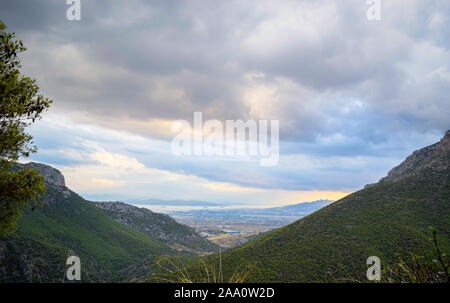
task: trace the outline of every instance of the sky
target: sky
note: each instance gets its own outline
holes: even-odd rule
[[[107,1],[81,0],[81,21],[70,21],[65,17],[68,6],[65,0],[1,0],[0,18],[29,49],[21,55],[24,74],[36,79],[42,93],[54,101],[49,111],[29,129],[40,151],[25,161],[38,161],[54,166],[64,174],[69,187],[87,199],[137,201],[146,199],[195,200],[244,205],[281,205],[324,199],[336,200],[378,180],[415,150],[439,141],[450,125],[450,5],[450,1],[381,0],[380,20],[367,20],[367,1],[354,0],[280,1]],[[265,167],[252,157],[175,155],[170,151],[174,135],[170,126],[177,120],[193,121],[194,112],[202,112],[205,120],[280,120],[280,155],[278,165]]]

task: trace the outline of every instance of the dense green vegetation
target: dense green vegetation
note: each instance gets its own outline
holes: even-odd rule
[[[437,239],[437,230],[430,226],[431,237],[428,239],[433,243],[434,247],[433,251],[431,251],[424,255],[420,255],[413,253],[409,253],[405,255],[399,255],[399,262],[392,267],[388,266],[383,269],[383,277],[382,282],[417,283],[437,283],[450,282],[450,259],[447,254],[443,253]]]
[[[120,202],[95,202],[95,204],[118,221],[130,227],[135,230],[145,233],[152,237],[159,239],[173,248],[179,251],[189,252],[196,255],[200,255],[218,251],[218,246],[199,235],[190,227],[179,223],[168,215],[153,212],[144,208],[140,208]]]
[[[450,228],[450,178],[448,172],[435,173],[429,170],[418,176],[407,177],[395,183],[378,184],[357,192],[326,207],[296,222],[270,234],[224,254],[222,261],[225,275],[231,275],[235,268],[253,262],[258,262],[258,270],[251,275],[248,281],[314,282],[331,281],[342,278],[364,281],[367,269],[366,262],[367,257],[374,255],[381,258],[382,266],[393,266],[397,260],[397,253],[414,252],[418,254],[425,254],[433,248],[433,243],[429,241],[428,226],[437,228],[438,239],[444,252],[450,252],[449,232]]]
[[[1,240],[0,248],[7,251],[2,261],[0,252],[0,265],[6,267],[6,274],[0,275],[0,279],[5,282],[22,281],[56,281],[61,282],[64,276],[66,259],[69,253],[80,257],[82,264],[82,281],[117,281],[126,280],[138,275],[149,274],[154,266],[154,258],[162,254],[172,254],[172,250],[162,242],[143,233],[138,232],[118,222],[92,203],[85,200],[72,191],[68,197],[59,190],[49,186],[48,192],[44,198],[45,206],[35,210],[27,209],[19,220],[17,232]]]

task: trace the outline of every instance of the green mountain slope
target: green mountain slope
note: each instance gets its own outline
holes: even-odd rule
[[[0,240],[0,282],[62,282],[65,272],[65,263],[68,255],[78,255],[81,260],[82,281],[126,281],[138,276],[151,274],[156,267],[154,259],[161,255],[192,255],[192,251],[181,251],[172,248],[175,242],[167,243],[167,239],[175,240],[168,229],[158,240],[158,235],[145,232],[138,231],[136,226],[128,226],[120,222],[108,212],[99,208],[92,202],[87,201],[65,187],[64,177],[57,170],[42,164],[31,163],[26,165],[39,169],[47,184],[47,193],[43,200],[44,206],[35,210],[27,209],[19,220],[17,232],[12,235]],[[169,222],[172,230],[177,231],[174,238],[181,237],[182,232],[189,228],[179,224],[170,218],[162,218],[151,212],[144,212],[146,217],[140,217],[140,225],[155,228],[155,224],[164,224]],[[200,237],[189,229],[188,235],[192,237]],[[202,245],[196,250],[201,250],[206,243],[200,241]],[[191,243],[193,251],[198,243]],[[135,208],[130,205],[126,208]],[[207,249],[212,248],[206,245]]]
[[[427,227],[432,226],[438,230],[438,239],[443,250],[448,253],[450,248],[450,176],[449,172],[450,154],[450,132],[447,132],[443,140],[437,144],[416,152],[399,166],[395,168],[377,184],[371,185],[283,228],[224,254],[223,261],[224,273],[229,275],[237,268],[256,262],[257,268],[250,277],[249,281],[313,282],[318,281],[332,281],[337,278],[356,279],[360,281],[366,280],[366,258],[374,255],[380,257],[383,267],[392,264],[397,258],[397,253],[415,252],[419,253],[432,250],[432,243],[427,239],[430,235]]]
[[[66,259],[70,251],[81,258],[82,265],[82,281],[117,281],[128,278],[126,272],[130,267],[139,266],[143,259],[150,259],[159,255],[170,253],[169,247],[157,240],[134,230],[117,222],[92,204],[72,192],[67,198],[59,191],[49,188],[46,200],[54,199],[57,203],[48,203],[44,207],[33,211],[27,210],[19,220],[17,232],[5,240],[2,249],[0,281],[6,282],[21,281],[61,281],[64,276]]]
[[[119,222],[130,227],[135,230],[145,233],[152,237],[157,238],[171,247],[176,250],[190,252],[197,255],[201,255],[218,251],[218,246],[197,234],[193,229],[185,225],[180,224],[168,215],[156,213],[144,208],[140,208],[121,202],[95,202],[96,206],[102,209]]]

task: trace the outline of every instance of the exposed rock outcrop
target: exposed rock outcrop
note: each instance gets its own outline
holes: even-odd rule
[[[70,196],[70,192],[65,183],[65,179],[62,173],[58,170],[50,166],[40,163],[30,162],[26,164],[18,164],[18,168],[21,169],[26,167],[30,168],[35,169],[40,172],[44,179],[46,186],[50,186],[56,189],[63,194],[66,198]]]
[[[450,158],[450,130],[448,130],[441,141],[437,143],[416,151],[405,159],[401,164],[389,171],[388,175],[380,180],[379,183],[388,183],[395,182],[405,177],[417,175],[427,169],[437,172],[446,170],[449,168]]]

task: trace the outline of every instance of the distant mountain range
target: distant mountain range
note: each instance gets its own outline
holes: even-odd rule
[[[171,200],[151,199],[148,199],[144,200],[139,200],[127,201],[128,203],[136,205],[156,205],[160,206],[164,205],[169,206],[202,206],[206,207],[213,206],[224,206],[224,204],[218,203],[190,200]]]
[[[277,212],[288,213],[293,214],[291,213],[302,214],[309,214],[322,208],[334,202],[335,201],[329,200],[315,200],[317,201],[299,203],[297,204],[289,205],[280,207],[276,207],[264,209],[264,211],[269,212]]]
[[[178,223],[167,215],[158,214],[123,203],[96,203],[85,200],[65,186],[64,177],[58,170],[46,165],[35,163],[24,165],[20,164],[18,168],[26,166],[38,169],[46,181],[47,192],[43,200],[44,206],[33,211],[28,208],[18,222],[18,230],[13,234],[0,240],[0,282],[60,282],[64,279],[66,257],[71,253],[81,258],[82,266],[82,282],[95,281],[99,282],[128,281],[134,277],[152,274],[155,270],[155,258],[161,255],[169,255],[190,256],[217,251],[217,246],[197,234],[190,228]]]
[[[390,171],[387,176],[380,181],[331,204],[289,225],[227,252],[222,255],[221,262],[225,275],[231,275],[235,269],[251,264],[257,264],[257,270],[249,274],[248,282],[306,282],[345,281],[367,281],[366,274],[367,268],[366,261],[369,256],[378,256],[381,260],[383,269],[398,263],[398,253],[404,254],[411,252],[424,255],[435,251],[430,238],[429,226],[436,228],[438,240],[442,252],[448,254],[450,250],[450,131],[447,131],[443,139],[439,142],[415,152],[402,163]],[[212,260],[218,261],[215,255]]]
[[[227,206],[227,204],[223,203],[208,202],[204,201],[188,200],[172,200],[150,199],[144,200],[132,200],[126,202],[134,205],[143,205],[172,206],[189,206],[210,207],[214,207]],[[296,204],[278,207],[264,208],[265,211],[288,211],[292,210],[298,212],[305,211],[303,212],[309,213],[327,205],[334,201],[328,200],[317,200],[310,202],[304,202]],[[249,205],[247,208],[239,208],[242,209],[257,209],[253,208]],[[261,208],[257,208],[258,210],[262,210]]]

